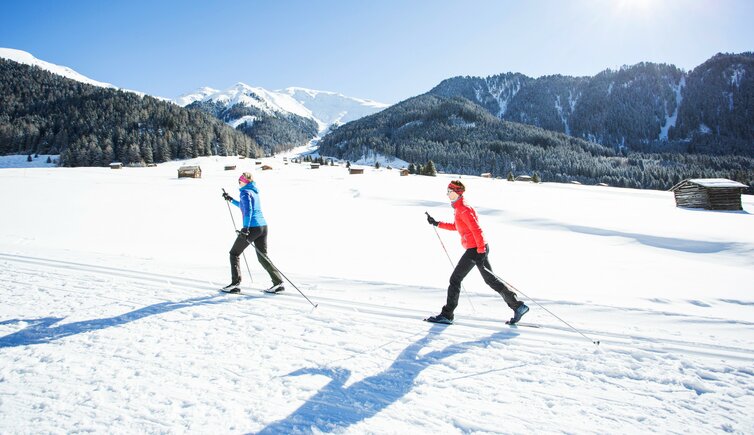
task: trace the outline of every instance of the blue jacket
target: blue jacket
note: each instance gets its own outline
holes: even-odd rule
[[[257,227],[266,226],[267,224],[262,212],[258,189],[254,181],[240,188],[240,201],[232,200],[232,203],[240,208],[243,216],[243,227]]]

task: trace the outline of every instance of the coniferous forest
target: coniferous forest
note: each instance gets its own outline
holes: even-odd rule
[[[129,92],[97,87],[71,80],[34,67],[0,59],[0,93],[2,100],[0,107],[0,154],[60,154],[60,164],[64,166],[103,166],[115,161],[138,165],[209,155],[231,155],[260,156],[263,152],[253,139],[204,112],[185,109],[171,103]]]
[[[532,175],[536,173],[542,181],[559,182],[577,181],[586,184],[605,183],[612,186],[657,189],[668,189],[683,179],[701,177],[718,177],[734,179],[748,185],[754,183],[754,158],[737,155],[719,156],[700,154],[635,152],[625,148],[617,149],[529,125],[501,120],[468,99],[459,97],[450,98],[427,94],[409,99],[373,115],[346,124],[329,133],[320,143],[320,153],[348,160],[357,160],[373,151],[388,156],[394,156],[409,162],[423,163],[432,160],[439,170],[447,173],[478,174],[488,172],[497,177],[506,177],[508,173]]]

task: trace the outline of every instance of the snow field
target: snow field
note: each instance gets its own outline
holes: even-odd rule
[[[752,199],[746,196],[743,214],[676,210],[671,193],[551,184],[535,185],[463,176],[469,202],[476,207],[491,248],[490,256],[495,272],[538,301],[524,320],[541,328],[503,326],[511,312],[473,270],[467,279],[453,327],[436,326],[419,321],[442,307],[451,266],[424,212],[444,221],[453,218],[444,194],[451,175],[399,177],[397,171],[367,169],[363,175],[348,175],[344,167],[313,170],[275,158],[263,159],[274,171],[258,171],[254,161],[202,157],[203,179],[175,179],[178,161],[151,168],[3,169],[0,173],[0,296],[0,432],[321,433],[585,433],[646,432],[751,433],[754,427],[749,411],[754,405],[753,267]],[[224,295],[215,291],[229,279],[227,254],[234,237],[228,209],[220,197],[221,187],[237,197],[236,178],[242,170],[252,170],[259,185],[264,212],[270,226],[270,258],[319,306],[316,310],[289,285],[284,293],[272,297],[250,289],[248,295]],[[250,250],[246,252],[255,279],[245,287],[264,288],[270,284]],[[454,263],[463,252],[456,234],[438,232]],[[602,344],[597,347],[542,310],[544,306]],[[238,172],[221,170],[229,160],[239,163]]]

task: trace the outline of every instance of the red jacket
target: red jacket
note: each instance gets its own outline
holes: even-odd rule
[[[484,253],[486,244],[483,233],[478,221],[477,215],[474,209],[465,204],[464,197],[460,196],[452,205],[455,211],[454,223],[450,223],[440,222],[438,227],[448,230],[455,230],[459,232],[462,244],[465,249],[476,248],[478,253]]]

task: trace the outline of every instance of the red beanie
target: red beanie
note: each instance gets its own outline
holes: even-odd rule
[[[462,195],[465,191],[465,187],[462,182],[461,182],[457,180],[456,180],[449,182],[448,189],[453,191],[454,192],[459,195]]]

